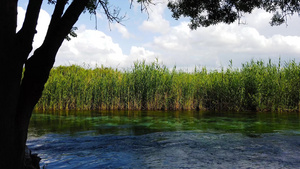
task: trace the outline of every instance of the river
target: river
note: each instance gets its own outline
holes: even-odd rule
[[[264,113],[242,112],[235,113],[221,112],[173,111],[99,111],[66,111],[64,112],[34,112],[30,124],[27,144],[33,153],[38,153],[41,158],[41,165],[49,169],[68,168],[66,169],[77,168],[92,169],[105,168],[227,168],[300,168],[300,113]]]

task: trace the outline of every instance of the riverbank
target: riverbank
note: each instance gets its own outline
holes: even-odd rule
[[[274,64],[270,61],[267,63],[253,60],[242,65],[242,68],[233,68],[231,65],[226,69],[208,71],[205,67],[200,69],[196,69],[192,72],[185,72],[174,68],[170,70],[165,66],[156,62],[149,64],[142,62],[136,62],[131,69],[120,71],[116,69],[100,67],[93,69],[88,69],[78,66],[62,66],[54,68],[51,73],[42,96],[35,109],[38,110],[139,110],[207,110],[230,111],[245,111],[249,110],[254,111],[300,111],[300,64],[293,61],[283,64]]]

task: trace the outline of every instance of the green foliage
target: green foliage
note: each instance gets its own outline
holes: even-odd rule
[[[229,24],[239,19],[243,16],[243,13],[251,13],[255,8],[259,8],[274,14],[271,20],[270,25],[279,25],[285,22],[288,16],[296,13],[300,14],[300,5],[299,1],[291,0],[263,0],[265,1],[257,0],[220,0],[209,1],[205,0],[178,0],[175,1],[169,1],[168,7],[172,11],[174,19],[178,19],[182,16],[186,17],[190,17],[191,20],[190,25],[191,29],[195,29],[201,26],[208,27],[206,26],[214,25],[220,23],[225,23]]]
[[[71,37],[77,37],[77,35],[75,31],[79,29],[77,27],[73,27],[70,31],[70,33],[64,38],[68,41],[72,40],[71,39]]]
[[[228,69],[209,71],[206,68],[198,69],[191,73],[181,71],[177,71],[175,67],[171,70],[156,61],[150,64],[143,62],[135,62],[131,70],[121,71],[116,69],[100,67],[93,69],[85,69],[79,66],[62,66],[54,68],[51,72],[48,82],[46,83],[44,92],[35,109],[84,110],[109,110],[113,109],[126,110],[219,110],[242,111],[246,110],[257,111],[300,111],[300,64],[295,63],[295,61],[287,62],[282,66],[280,62],[277,66],[270,61],[266,64],[262,61],[255,61],[253,60],[242,65],[242,68],[238,69],[233,68],[231,63]]]

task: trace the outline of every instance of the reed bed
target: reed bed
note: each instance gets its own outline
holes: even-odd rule
[[[43,94],[35,109],[42,110],[202,110],[237,111],[300,111],[300,65],[293,61],[282,64],[273,64],[271,60],[267,63],[253,60],[244,64],[239,68],[233,68],[231,63],[227,69],[208,71],[206,68],[196,69],[192,72],[186,72],[179,70],[175,67],[171,70],[156,61],[150,64],[143,62],[135,62],[131,69],[120,71],[116,69],[101,67],[93,69],[89,69],[74,65],[70,66],[60,66],[52,69],[49,79],[45,86]]]

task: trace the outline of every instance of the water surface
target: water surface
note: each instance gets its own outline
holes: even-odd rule
[[[49,169],[54,168],[300,168],[300,117],[298,113],[232,113],[198,112],[189,111],[185,112],[148,111],[144,112],[120,111],[103,111],[99,112],[76,111],[72,112],[35,112],[32,117],[29,133],[28,145],[34,153],[38,153],[42,158],[41,164]]]

